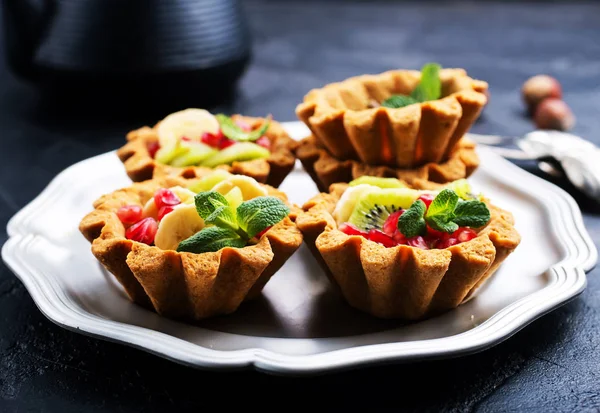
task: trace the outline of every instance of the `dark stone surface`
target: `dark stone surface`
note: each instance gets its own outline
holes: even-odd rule
[[[321,395],[335,402],[337,408],[383,405],[409,411],[597,411],[600,405],[600,366],[598,355],[600,343],[600,268],[589,273],[589,286],[579,298],[538,320],[502,344],[484,352],[458,359],[402,365],[389,365],[309,379],[284,379],[250,371],[226,374],[196,371],[133,349],[72,333],[50,323],[38,310],[23,286],[4,265],[0,265],[0,411],[105,412],[200,410],[216,401],[225,408],[234,404],[285,409],[290,405],[314,405]],[[279,120],[295,120],[294,108],[308,89],[358,74],[400,67],[417,68],[429,61],[466,68],[473,76],[490,81],[492,98],[474,132],[522,135],[533,127],[523,115],[519,94],[520,84],[530,75],[545,72],[556,76],[564,85],[565,98],[579,119],[574,131],[600,144],[599,82],[600,60],[600,4],[584,3],[567,4],[468,2],[378,3],[245,1],[255,41],[255,59],[241,83],[240,93],[228,109],[258,116],[270,112]],[[130,114],[116,118],[64,109],[50,115],[40,105],[34,89],[17,81],[2,67],[0,74],[0,206],[1,242],[6,239],[5,223],[16,211],[37,195],[58,172],[75,162],[120,146],[125,132],[147,120]],[[574,192],[585,213],[585,222],[596,244],[600,243],[600,223],[597,206]],[[87,107],[85,101],[74,106]]]

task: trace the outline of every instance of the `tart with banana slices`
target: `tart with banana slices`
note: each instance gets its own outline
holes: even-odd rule
[[[422,319],[454,308],[473,296],[520,243],[520,236],[515,229],[513,216],[508,212],[495,206],[482,195],[474,195],[467,180],[458,180],[443,186],[424,182],[424,190],[411,187],[396,179],[365,176],[348,184],[333,184],[330,192],[317,195],[306,203],[296,221],[309,247],[333,283],[338,286],[343,296],[350,305],[378,317],[411,320]]]
[[[218,170],[202,178],[188,179],[168,176],[134,184],[101,197],[94,204],[94,210],[81,220],[79,229],[92,244],[92,253],[122,285],[132,301],[168,317],[200,320],[214,315],[233,313],[243,301],[258,296],[265,285],[302,243],[302,235],[294,223],[298,208],[289,204],[285,194],[270,186],[261,184],[252,178]]]
[[[223,169],[231,173],[249,176],[260,182],[277,188],[295,165],[294,149],[297,143],[289,137],[280,124],[269,118],[257,118],[235,115],[231,117],[221,114],[214,115],[203,109],[190,108],[168,115],[153,127],[143,127],[127,134],[127,143],[116,152],[124,164],[127,174],[134,182],[138,182],[161,176],[181,176],[187,178],[204,176],[214,168]]]
[[[487,83],[470,78],[463,69],[442,69],[438,64],[426,64],[421,71],[395,70],[376,75],[365,75],[351,78],[310,91],[296,109],[296,114],[308,127],[312,134],[298,145],[296,155],[323,192],[334,182],[346,182],[364,175],[399,178],[409,182],[416,178],[442,183],[468,177],[480,163],[473,147],[474,143],[462,138],[478,117],[487,101]]]

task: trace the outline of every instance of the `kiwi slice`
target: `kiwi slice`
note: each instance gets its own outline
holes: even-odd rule
[[[387,178],[367,176],[362,176],[350,182],[348,186],[354,186],[362,184],[365,184],[382,188],[404,188],[407,186],[395,178]]]
[[[188,187],[192,191],[196,193],[207,191],[211,190],[214,186],[223,181],[231,177],[233,175],[228,172],[224,170],[218,169],[213,172],[205,176],[201,179]]]
[[[472,194],[472,190],[470,185],[466,179],[460,179],[450,183],[447,187],[450,189],[454,190],[459,197],[466,200],[473,199],[475,196]]]
[[[169,164],[176,158],[184,155],[189,151],[189,147],[179,145],[175,145],[171,147],[162,147],[156,152],[155,159],[158,162],[164,164]]]
[[[419,196],[419,191],[407,188],[386,188],[378,191],[368,192],[361,196],[357,201],[348,221],[363,230],[367,231],[374,228],[381,229],[387,218],[390,214],[400,209],[408,209]]]
[[[230,164],[236,161],[240,162],[258,159],[262,158],[266,158],[270,156],[270,151],[262,146],[249,142],[239,142],[224,149],[202,162],[202,166],[213,167],[225,164]]]
[[[182,154],[177,156],[170,161],[170,165],[178,167],[182,167],[196,165],[200,164],[203,161],[218,152],[218,150],[205,144],[201,143],[194,143],[187,146],[189,149],[188,151]]]
[[[226,199],[233,210],[236,210],[239,205],[244,202],[243,197],[242,190],[238,187],[233,187],[228,193],[224,195],[225,199]]]

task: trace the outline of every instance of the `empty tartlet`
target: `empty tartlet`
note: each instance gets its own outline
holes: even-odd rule
[[[512,214],[491,204],[487,197],[473,195],[469,184],[463,179],[442,186],[423,181],[423,189],[411,188],[397,179],[365,176],[348,184],[333,184],[329,193],[321,193],[305,203],[296,221],[307,244],[331,281],[351,306],[380,318],[416,320],[433,316],[454,308],[472,297],[520,243],[520,236],[515,228]]]
[[[108,271],[114,275],[133,302],[169,318],[198,320],[235,311],[243,301],[257,297],[265,285],[302,243],[302,236],[294,222],[299,208],[289,204],[284,193],[246,176],[231,174],[225,171],[216,171],[202,178],[188,179],[168,176],[134,184],[103,196],[94,202],[94,210],[84,217],[79,226],[80,231],[92,244],[92,253]]]
[[[223,169],[231,173],[249,176],[260,182],[277,188],[293,168],[295,163],[294,149],[298,143],[291,139],[280,124],[268,118],[259,118],[234,115],[230,117],[220,114],[214,115],[203,109],[195,109],[191,108],[170,114],[152,127],[146,126],[128,133],[126,145],[117,150],[117,155],[124,164],[127,174],[135,183],[162,176],[180,176],[186,178],[202,177],[214,169]]]
[[[306,168],[318,171],[328,169],[316,165],[317,160],[329,157],[329,169],[339,169],[333,162],[353,161],[352,168],[354,172],[367,171],[375,167],[387,167],[386,176],[408,178],[416,174],[422,177],[426,174],[439,182],[447,182],[454,179],[467,177],[479,163],[473,150],[467,156],[463,156],[466,147],[472,146],[472,142],[461,143],[462,138],[478,117],[486,103],[487,83],[470,78],[463,69],[441,69],[436,63],[423,66],[422,72],[411,70],[395,70],[376,75],[362,75],[310,91],[296,109],[296,114],[308,127],[313,135],[304,144],[304,150],[296,153]],[[315,151],[325,151],[319,156],[315,156]],[[436,165],[437,171],[432,171],[431,164]],[[327,182],[317,182],[327,187]]]

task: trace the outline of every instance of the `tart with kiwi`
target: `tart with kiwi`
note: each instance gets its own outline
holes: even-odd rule
[[[213,169],[223,169],[231,173],[249,176],[260,182],[277,188],[295,165],[294,149],[298,142],[291,139],[280,124],[269,118],[259,118],[234,115],[230,117],[223,114],[214,115],[203,109],[190,108],[170,114],[152,127],[146,126],[128,133],[126,144],[117,151],[117,155],[124,164],[127,174],[134,182],[138,182],[161,176],[180,176],[186,178],[199,177],[205,175]]]
[[[302,235],[294,223],[298,208],[289,204],[285,194],[270,186],[258,183],[255,179],[221,170],[217,170],[201,178],[188,179],[168,176],[133,184],[101,197],[93,205],[95,209],[80,221],[79,229],[92,245],[92,253],[108,271],[116,277],[132,301],[169,318],[197,320],[234,312],[244,301],[257,297],[265,285],[302,243]]]
[[[319,187],[324,190],[333,182],[346,182],[364,175],[399,178],[408,181],[417,178],[443,183],[469,176],[479,164],[473,142],[465,139],[464,135],[476,120],[487,101],[487,82],[471,79],[463,69],[442,69],[438,64],[426,64],[421,71],[395,70],[376,75],[362,75],[310,91],[296,109],[297,116],[307,125],[312,134],[299,145],[296,154]]]
[[[421,319],[450,310],[474,296],[479,289],[496,271],[500,265],[520,244],[520,236],[515,228],[512,214],[494,205],[483,195],[475,195],[465,179],[442,185],[425,182],[422,188],[409,187],[403,182],[393,178],[364,177],[347,184],[333,184],[329,193],[321,193],[307,202],[296,221],[308,246],[332,282],[351,306],[378,317],[411,320]]]

